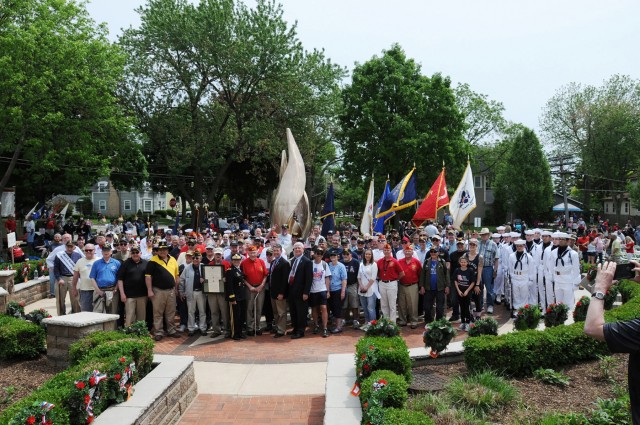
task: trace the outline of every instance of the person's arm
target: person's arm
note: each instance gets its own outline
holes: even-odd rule
[[[123,281],[122,279],[118,279],[117,284],[118,289],[121,295],[120,294],[120,298],[122,302],[126,302],[127,297],[126,296],[123,287]]]
[[[605,341],[604,334],[604,300],[600,300],[592,296],[589,306],[584,328],[585,334],[599,341]],[[614,261],[610,261],[603,264],[597,264],[597,273],[594,288],[594,292],[600,292],[605,293],[614,283],[613,279],[617,265]]]
[[[71,292],[74,297],[78,296],[77,283],[79,279],[79,271],[75,270],[74,271],[74,272],[71,284]]]

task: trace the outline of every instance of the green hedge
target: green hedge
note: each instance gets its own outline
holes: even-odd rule
[[[39,278],[44,275],[48,276],[49,272],[47,268],[43,273],[42,266],[46,266],[46,263],[44,259],[40,260],[28,260],[24,262],[12,264],[13,263],[0,263],[0,270],[12,269],[16,271],[14,279],[15,284],[24,283],[23,266],[24,263],[28,263],[30,267],[28,278],[28,280],[34,279],[35,271],[37,270]]]
[[[488,368],[500,371],[511,376],[526,376],[532,374],[537,368],[554,368],[559,366],[578,363],[586,360],[595,359],[597,355],[607,354],[608,350],[605,343],[597,341],[584,333],[584,322],[579,322],[571,325],[554,327],[543,331],[531,330],[516,332],[498,336],[483,336],[466,339],[463,344],[465,349],[464,354],[465,363],[470,372],[478,372]],[[626,304],[605,313],[605,320],[609,322],[634,319],[640,317],[640,285],[631,281],[622,281],[619,286],[630,295],[629,300]]]
[[[412,363],[406,343],[401,336],[393,337],[364,337],[359,340],[356,345],[356,365],[358,364],[358,360],[369,351],[370,346],[375,347],[370,371],[357,371],[363,372],[361,378],[366,378],[372,373],[377,370],[389,370],[403,376],[409,384],[412,380],[411,368]]]
[[[0,359],[28,359],[37,357],[39,354],[45,352],[45,339],[46,337],[44,329],[40,326],[28,321],[9,316],[0,315]]]
[[[374,394],[377,400],[386,408],[392,407],[401,408],[405,407],[408,396],[408,385],[404,377],[388,370],[377,370],[362,382],[360,395],[361,405],[369,401]],[[373,384],[381,380],[385,380],[386,384],[380,389],[376,391]]]
[[[434,425],[434,422],[422,412],[413,411],[395,408],[384,409],[384,424],[387,425],[426,425]]]
[[[141,364],[137,364],[140,380],[150,371],[153,354],[153,340],[147,336],[137,338],[117,331],[96,332],[73,344],[74,359],[71,367],[45,382],[36,390],[29,395],[6,409],[0,416],[0,425],[6,425],[19,412],[25,407],[30,406],[37,401],[45,401],[55,404],[58,417],[57,424],[64,425],[77,424],[78,420],[69,405],[69,400],[73,391],[75,381],[86,378],[93,370],[107,371],[116,359],[123,356],[129,359],[139,359]],[[105,396],[100,403],[94,404],[94,413],[97,415],[116,401]]]

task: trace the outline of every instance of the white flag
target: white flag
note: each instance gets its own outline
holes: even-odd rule
[[[365,209],[362,217],[360,229],[362,236],[366,233],[371,234],[372,232],[373,217],[374,207],[374,181],[372,177],[369,189]]]
[[[69,206],[69,203],[67,203],[65,207],[60,211],[60,216],[62,217],[63,221],[66,215],[67,210]]]
[[[449,209],[453,218],[453,224],[454,228],[459,229],[466,218],[472,210],[476,208],[476,200],[474,186],[474,182],[470,165],[468,161],[466,169],[460,183],[457,188],[450,201]]]

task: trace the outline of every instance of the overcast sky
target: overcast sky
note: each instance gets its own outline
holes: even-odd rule
[[[306,49],[324,48],[327,56],[334,62],[352,70],[356,62],[364,62],[396,42],[402,46],[408,55],[421,64],[423,73],[427,75],[439,72],[450,77],[454,83],[467,82],[472,89],[504,104],[506,119],[537,129],[539,115],[547,100],[563,85],[572,82],[597,85],[614,74],[627,74],[636,79],[640,78],[640,2],[633,0],[542,0],[527,2],[508,0],[483,1],[371,0],[281,0],[287,20],[291,23],[297,22],[299,37]],[[111,38],[115,40],[123,28],[139,25],[139,18],[134,9],[146,2],[141,0],[91,0],[87,6],[95,21],[108,23]]]

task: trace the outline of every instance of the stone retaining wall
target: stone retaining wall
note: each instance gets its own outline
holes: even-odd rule
[[[9,291],[0,287],[0,312],[6,311],[6,305],[11,301],[19,302],[24,301],[27,306],[40,300],[48,297],[49,293],[49,277],[45,276],[36,279],[21,283],[11,284]],[[25,308],[26,313],[30,311],[28,308]]]
[[[112,406],[96,418],[93,425],[165,425],[176,424],[197,395],[197,387],[193,365],[193,357],[187,356],[154,355],[154,363],[159,363],[152,371],[134,387],[134,395],[126,402]]]

